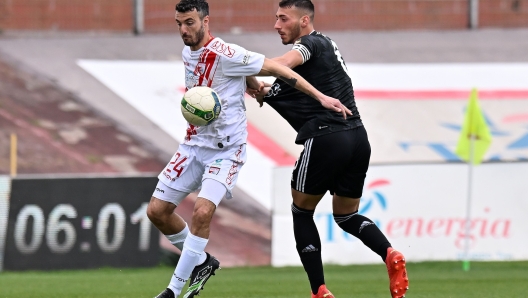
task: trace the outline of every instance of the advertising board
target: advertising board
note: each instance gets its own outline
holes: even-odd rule
[[[371,166],[368,172],[359,212],[374,221],[387,237],[393,246],[404,253],[408,261],[459,260],[464,258],[466,211],[468,192],[468,166],[464,164],[423,164],[419,165],[401,165]],[[528,163],[490,163],[476,166],[473,173],[469,243],[469,255],[472,260],[527,260],[528,256],[526,235],[528,235],[528,183]],[[341,230],[334,221],[330,195],[326,194],[317,208],[314,217],[322,242],[322,255],[324,263],[347,264],[372,263],[381,263],[382,260],[359,240]],[[291,203],[290,182],[292,168],[284,167],[275,169],[274,182],[274,200],[272,237],[272,265],[276,266],[301,265],[295,246],[290,207]]]

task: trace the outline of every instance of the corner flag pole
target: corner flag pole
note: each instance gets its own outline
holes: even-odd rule
[[[472,226],[471,223],[471,205],[473,193],[473,174],[474,166],[480,164],[484,156],[492,141],[492,136],[485,118],[478,104],[478,90],[472,89],[466,111],[464,121],[455,153],[463,160],[469,163],[468,174],[468,182],[465,231],[465,242],[463,256],[463,270],[468,271],[470,267],[470,257],[469,253],[471,241],[470,234]]]
[[[470,140],[470,152],[469,156],[468,179],[467,199],[466,210],[465,235],[464,255],[463,264],[463,271],[469,271],[470,267],[469,247],[470,241],[470,237],[469,237],[471,225],[471,210],[472,188],[473,165],[474,161],[474,146],[476,136],[472,134],[469,136]]]

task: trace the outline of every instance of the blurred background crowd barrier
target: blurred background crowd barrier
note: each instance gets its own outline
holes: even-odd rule
[[[509,28],[528,27],[528,0],[315,0],[316,11],[315,22],[319,30],[390,30],[413,29],[432,29],[436,30],[487,27]],[[150,33],[174,32],[176,28],[174,20],[175,0],[95,0],[91,1],[71,0],[0,0],[0,30],[100,31]],[[272,30],[279,1],[245,0],[210,1],[210,12],[214,19],[215,32],[229,32],[233,33]]]

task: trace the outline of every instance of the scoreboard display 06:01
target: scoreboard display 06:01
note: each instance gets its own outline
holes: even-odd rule
[[[4,269],[13,270],[94,268],[103,266],[134,267],[153,266],[159,263],[159,232],[151,223],[146,214],[147,206],[157,181],[157,177],[114,177],[112,178],[18,178],[12,180],[4,260]]]

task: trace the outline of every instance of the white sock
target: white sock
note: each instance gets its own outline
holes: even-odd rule
[[[165,235],[166,238],[176,247],[181,251],[183,250],[183,248],[184,242],[189,232],[189,229],[187,223],[185,227],[183,230],[176,234],[170,235]]]
[[[190,276],[195,266],[199,264],[201,256],[205,256],[204,250],[208,242],[208,239],[202,238],[189,233],[184,243],[182,253],[168,287],[174,292],[175,296],[178,296],[181,292],[186,283]]]
[[[183,230],[176,234],[170,235],[165,235],[166,238],[176,247],[181,251],[183,250],[184,241],[189,233],[188,225],[186,224],[185,228]],[[206,261],[207,255],[204,253],[202,253],[199,258],[198,265],[202,264]]]
[[[196,266],[199,265],[203,264],[206,261],[207,257],[206,253],[204,252],[203,251],[199,257],[198,264],[197,262]]]

